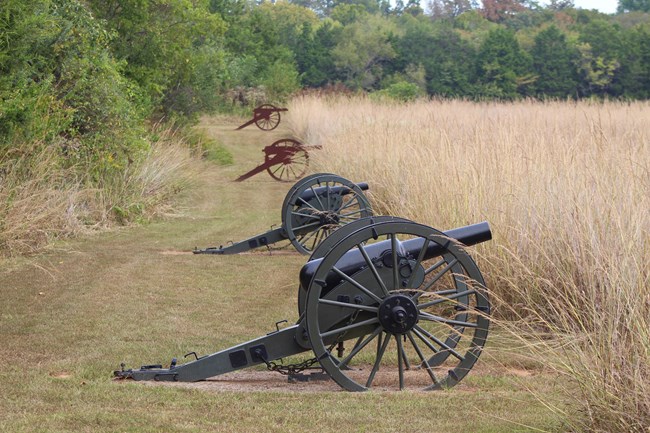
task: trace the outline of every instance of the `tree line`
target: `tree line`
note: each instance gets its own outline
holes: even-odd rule
[[[510,100],[523,97],[544,98],[613,98],[646,99],[650,97],[650,0],[620,0],[618,14],[610,15],[575,8],[571,0],[553,0],[545,7],[532,0],[484,0],[480,5],[470,0],[433,0],[425,6],[417,0],[300,0],[265,2],[243,0],[3,0],[0,4],[0,159],[12,148],[12,143],[58,141],[66,163],[92,162],[99,172],[123,167],[148,148],[148,119],[165,119],[181,124],[195,119],[198,113],[282,100],[298,90],[307,88],[370,93],[401,99],[423,96]]]

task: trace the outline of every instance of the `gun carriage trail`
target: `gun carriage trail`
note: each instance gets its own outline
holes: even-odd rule
[[[113,381],[110,374],[122,362],[133,368],[150,361],[165,364],[173,357],[194,351],[200,356],[276,330],[276,322],[287,319],[280,329],[297,321],[298,274],[306,259],[287,242],[233,256],[192,255],[194,247],[234,243],[278,222],[279,206],[291,185],[261,174],[244,182],[232,182],[239,174],[258,163],[264,146],[288,135],[282,124],[270,133],[253,128],[235,132],[242,118],[205,117],[198,127],[232,152],[234,164],[223,167],[205,161],[195,185],[182,195],[174,213],[165,219],[145,225],[127,227],[57,243],[39,256],[1,259],[0,290],[2,296],[0,356],[6,361],[0,377],[4,391],[0,404],[0,430],[25,431],[43,430],[72,431],[154,430],[184,431],[183,424],[219,431],[245,430],[256,422],[241,420],[252,417],[272,418],[270,431],[302,431],[304,420],[286,421],[286,407],[295,406],[319,420],[323,431],[336,431],[336,419],[348,416],[359,417],[359,427],[372,424],[368,416],[392,406],[397,412],[385,426],[372,428],[376,431],[441,431],[460,425],[471,431],[500,431],[513,425],[505,419],[513,417],[522,423],[551,425],[556,421],[540,413],[541,404],[526,390],[530,386],[547,391],[553,384],[539,363],[514,354],[485,354],[466,380],[448,392],[386,392],[381,389],[365,396],[346,392],[332,380],[287,383],[287,377],[258,366],[195,383]],[[381,368],[376,380],[395,375],[396,365]],[[455,410],[459,415],[440,419],[428,410],[437,406],[436,412]],[[487,423],[472,415],[488,409],[494,415]],[[496,334],[487,347],[503,345],[507,337]],[[410,407],[428,407],[416,417],[408,413]],[[303,399],[305,394],[320,393],[317,400]],[[336,408],[331,415],[325,407]]]

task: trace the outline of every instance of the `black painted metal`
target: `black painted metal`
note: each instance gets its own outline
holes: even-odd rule
[[[491,240],[492,236],[488,222],[482,222],[475,224],[450,230],[442,233],[449,238],[467,246],[471,246],[483,242]],[[365,265],[365,261],[357,248],[349,251],[335,266],[341,271],[347,275],[351,275]],[[322,258],[310,261],[304,265],[300,272],[300,287],[306,289],[311,281],[317,269],[322,262]],[[424,241],[420,238],[400,242],[399,246],[404,255],[417,255],[423,245]],[[380,256],[382,252],[390,250],[391,246],[389,241],[385,241],[372,244],[367,246],[366,249],[369,255],[373,255]],[[427,257],[435,257],[444,252],[442,246],[436,243],[431,243],[428,248],[426,254]],[[334,287],[341,281],[341,277],[337,274],[332,272],[327,275],[326,283],[328,287]]]

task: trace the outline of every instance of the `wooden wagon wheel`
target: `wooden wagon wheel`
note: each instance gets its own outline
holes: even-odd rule
[[[306,172],[309,165],[309,156],[307,151],[300,142],[292,139],[282,139],[275,142],[265,149],[265,164],[269,165],[265,168],[271,177],[279,181],[294,181],[301,178]]]
[[[429,390],[447,388],[455,385],[468,373],[480,355],[488,334],[490,305],[486,293],[484,281],[475,263],[462,247],[439,231],[413,222],[398,221],[371,224],[342,239],[323,258],[308,286],[305,317],[309,342],[322,367],[341,386],[351,391],[365,391],[372,387],[405,389],[416,388]],[[349,252],[362,256],[366,266],[353,273],[341,275],[338,267],[343,256]],[[366,254],[372,244],[380,241],[387,241],[388,248],[377,257]],[[357,341],[347,353],[341,353],[334,349],[343,340]],[[343,279],[334,288],[327,284],[333,275],[338,275]],[[408,243],[419,246],[411,252],[403,247]],[[451,332],[456,337],[452,345],[448,344]],[[429,257],[431,250],[438,252]],[[397,369],[387,367],[397,364]]]
[[[267,112],[268,114],[255,121],[256,126],[260,129],[266,131],[270,131],[275,129],[279,125],[281,118],[280,111],[279,113],[278,108],[270,104],[265,104],[258,107],[255,111]]]

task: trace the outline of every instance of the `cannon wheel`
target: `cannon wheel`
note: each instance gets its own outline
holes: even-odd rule
[[[460,245],[433,228],[411,222],[398,221],[371,224],[341,239],[323,258],[308,288],[305,317],[309,342],[323,369],[342,387],[351,391],[365,391],[373,386],[381,388],[416,388],[429,390],[448,388],[462,380],[480,356],[488,334],[490,305],[486,293],[484,281],[475,263]],[[339,299],[336,287],[326,287],[327,275],[337,271],[336,265],[344,254],[357,248],[364,256],[365,268],[346,278],[339,284],[347,285],[346,292],[356,289],[355,302]],[[417,255],[410,256],[393,255],[392,250],[399,250],[398,241],[419,238],[423,245]],[[379,259],[366,256],[364,245],[388,239],[394,247],[384,252]],[[423,255],[430,243],[440,244],[444,253],[432,259]],[[339,354],[335,349],[339,342],[350,339],[357,341],[348,353]],[[341,319],[336,324],[331,322],[340,315]],[[387,364],[397,365],[396,371]],[[395,332],[396,324],[403,327]],[[453,335],[453,344],[447,344]]]
[[[280,113],[276,107],[270,104],[266,104],[259,106],[256,110],[269,110],[269,115],[261,118],[255,121],[256,126],[260,129],[266,131],[270,131],[275,129],[279,125],[281,118]]]
[[[372,215],[372,209],[362,190],[353,182],[337,175],[320,173],[308,177],[296,183],[286,196],[282,209],[282,224],[285,229],[288,238],[297,250],[303,254],[309,254],[325,239],[334,231],[349,223]],[[300,197],[303,192],[321,187],[326,188],[326,193],[310,203],[304,202]],[[350,193],[343,195],[334,195],[329,193],[329,189],[342,187],[350,189]]]
[[[269,165],[272,158],[269,153],[265,153],[265,164],[268,165],[266,170],[273,179],[280,181],[294,181],[301,178],[306,172],[309,165],[309,156],[307,151],[300,142],[292,139],[280,139],[269,146],[275,148],[275,154],[284,154],[285,158],[280,161],[273,164]]]

